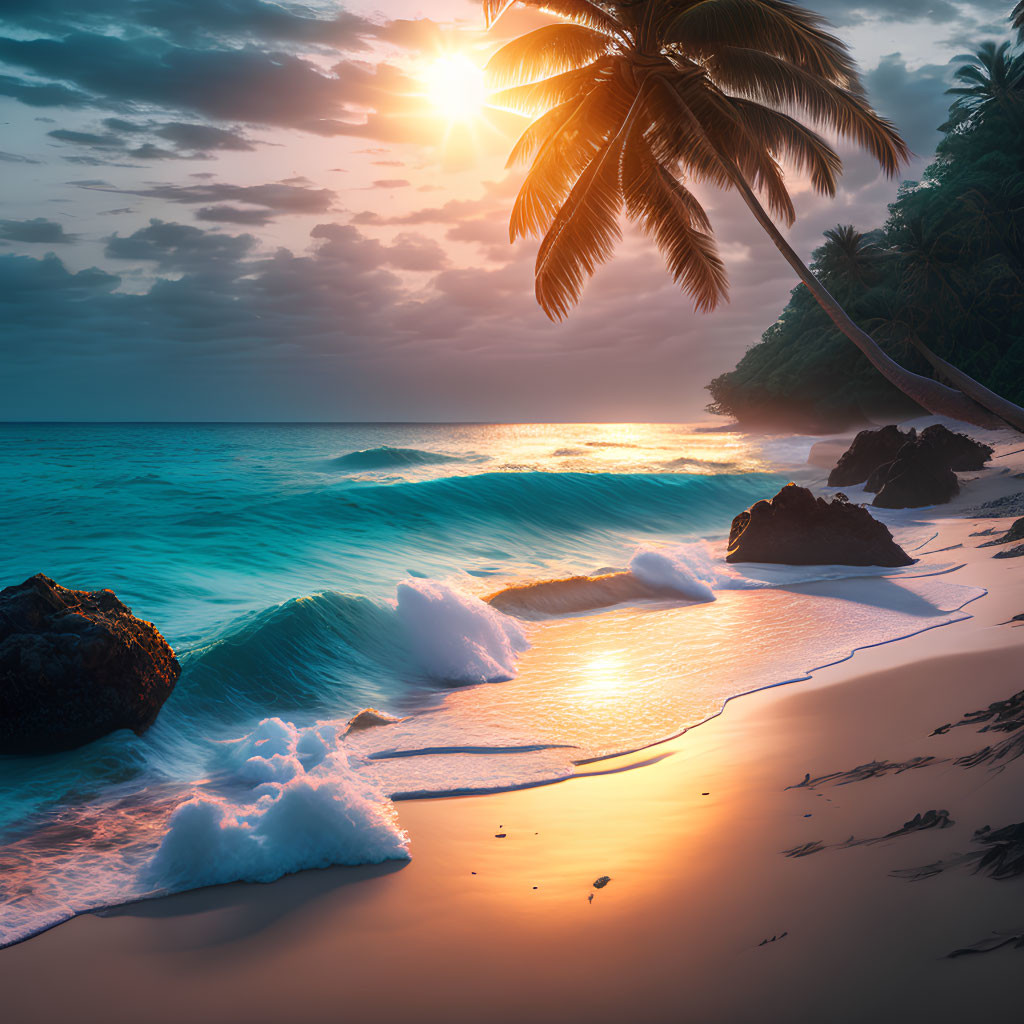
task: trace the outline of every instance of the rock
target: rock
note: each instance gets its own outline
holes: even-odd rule
[[[1005,548],[995,553],[992,557],[1001,559],[1008,558],[1020,557],[1024,556],[1024,544],[1019,544],[1011,548]]]
[[[864,490],[870,493],[876,493],[882,489],[892,466],[894,462],[890,461],[882,464],[872,470],[864,484]]]
[[[947,464],[954,471],[974,471],[983,469],[985,463],[991,459],[994,450],[989,446],[977,441],[965,434],[952,432],[940,424],[933,424],[919,433],[918,439],[934,446],[936,450],[944,453]]]
[[[110,589],[91,592],[66,589],[42,574],[0,591],[0,754],[39,754],[74,748],[123,727],[140,733],[151,725],[175,684],[181,669],[170,647],[154,626],[135,617]]]
[[[886,471],[884,480],[872,504],[877,507],[890,508],[918,507],[946,503],[959,493],[959,485],[956,475],[949,465],[949,440],[938,432],[931,432],[933,428],[928,428],[914,440],[906,443]]]
[[[877,467],[894,459],[903,445],[917,436],[913,428],[906,434],[893,425],[889,425],[876,430],[863,430],[857,434],[847,451],[842,454],[828,478],[828,486],[850,486],[864,482]]]
[[[1019,541],[1024,541],[1024,517],[1016,520],[1010,527],[1006,534],[1001,538],[1001,542],[1004,543]]]
[[[799,565],[832,564],[893,566],[909,565],[915,562],[895,542],[886,526],[873,518],[867,510],[838,497],[831,502],[813,496],[809,490],[790,483],[769,501],[762,500],[734,518],[730,532],[727,557],[728,562],[761,562]]]

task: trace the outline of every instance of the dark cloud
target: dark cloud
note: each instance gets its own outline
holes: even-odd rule
[[[128,236],[113,235],[107,240],[105,255],[117,259],[155,261],[162,267],[170,269],[184,269],[192,273],[209,272],[213,264],[231,264],[232,274],[236,269],[233,265],[247,256],[257,246],[257,238],[248,234],[236,236],[207,231],[191,226],[151,219],[148,226],[140,229]]]
[[[207,207],[203,207],[196,211],[196,219],[204,221],[227,223],[255,226],[263,226],[267,224],[273,219],[273,215],[268,211],[259,209],[245,209],[224,204]]]
[[[867,73],[864,78],[867,89],[879,111],[895,123],[916,153],[926,156],[933,152],[940,137],[938,127],[946,120],[950,97],[944,93],[950,82],[950,70],[948,66],[926,65],[910,71],[900,53],[893,53],[882,58],[878,66]]]
[[[0,75],[0,95],[14,99],[28,106],[37,107],[55,107],[80,108],[94,105],[93,99],[87,94],[57,83],[37,84],[8,75]]]
[[[160,199],[187,205],[216,204],[237,202],[261,208],[274,214],[311,214],[328,212],[337,194],[333,190],[312,188],[284,183],[244,186],[222,183],[193,185],[159,185],[137,190],[90,185],[101,190]]]
[[[121,136],[111,133],[102,134],[80,131],[61,129],[49,131],[48,136],[62,142],[85,146],[100,149],[124,149],[124,141]]]
[[[41,217],[24,220],[0,220],[0,239],[19,242],[48,244],[65,243],[74,241],[74,236],[66,234],[61,224]]]
[[[155,130],[156,135],[171,142],[179,148],[204,151],[217,150],[250,151],[255,149],[253,143],[244,137],[241,132],[202,124],[174,122],[163,125]]]

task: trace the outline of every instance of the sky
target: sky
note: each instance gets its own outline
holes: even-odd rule
[[[452,121],[460,95],[444,97],[436,72],[457,54],[479,67],[503,40],[537,23],[538,14],[513,9],[488,33],[476,0],[276,3],[254,0],[0,0],[0,420],[484,421],[690,421],[704,417],[705,383],[730,367],[777,317],[797,281],[736,197],[701,190],[729,272],[731,301],[711,314],[697,313],[668,277],[652,244],[628,229],[615,259],[596,274],[578,308],[562,323],[550,323],[532,296],[536,241],[508,242],[507,220],[523,169],[504,169],[508,149],[528,120],[487,108]],[[903,176],[918,178],[936,144],[954,58],[985,39],[1007,38],[1008,1],[812,0],[854,51],[874,106],[898,125],[917,156]],[[798,219],[788,236],[805,258],[835,223],[880,226],[898,187],[859,153],[841,149],[846,169],[836,198],[821,198],[793,177]]]

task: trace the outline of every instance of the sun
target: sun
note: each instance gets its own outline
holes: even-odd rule
[[[487,102],[487,92],[484,70],[465,54],[454,53],[441,55],[426,67],[423,77],[427,97],[438,114],[450,122],[469,122],[480,115]]]

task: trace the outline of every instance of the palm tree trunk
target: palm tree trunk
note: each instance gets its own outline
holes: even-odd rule
[[[735,185],[747,206],[777,248],[840,331],[853,342],[875,368],[897,388],[932,414],[946,416],[989,429],[1009,425],[1022,429],[960,391],[909,371],[889,357],[867,333],[857,326],[791,247],[760,203],[738,168],[733,168]],[[986,391],[977,382],[973,382],[981,391]],[[1024,410],[1018,410],[1023,418]]]
[[[914,346],[936,370],[963,393],[983,405],[1020,432],[1024,432],[1024,409],[990,390],[936,354],[916,336],[912,335],[909,339]]]

